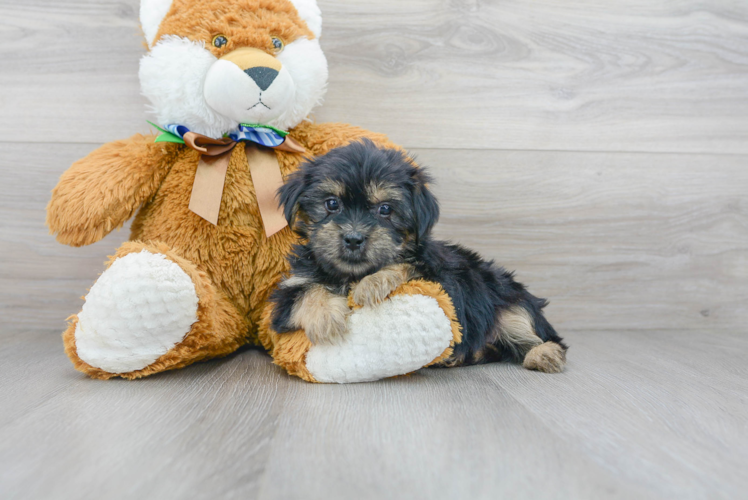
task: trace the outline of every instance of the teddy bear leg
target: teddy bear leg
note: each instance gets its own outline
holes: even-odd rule
[[[276,363],[292,374],[310,382],[331,383],[352,383],[372,381],[407,374],[441,361],[452,355],[454,344],[461,342],[461,332],[451,300],[438,284],[421,280],[415,280],[402,285],[380,304],[357,307],[349,296],[353,310],[347,320],[347,330],[340,341],[332,344],[312,344],[303,331],[280,334],[272,330],[271,321],[274,304],[267,304],[260,327],[260,337]]]
[[[118,376],[129,379],[140,378],[151,374],[182,367],[195,362],[231,353],[244,343],[248,326],[236,309],[228,300],[194,264],[176,254],[166,244],[146,244],[138,242],[126,242],[112,258],[107,268],[90,290],[81,312],[71,318],[63,337],[66,351],[77,369],[94,378],[107,379]]]

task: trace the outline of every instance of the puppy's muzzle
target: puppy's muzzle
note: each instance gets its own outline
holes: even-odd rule
[[[358,232],[351,232],[344,235],[343,239],[345,246],[348,250],[355,251],[360,249],[364,244],[366,239],[365,236]]]

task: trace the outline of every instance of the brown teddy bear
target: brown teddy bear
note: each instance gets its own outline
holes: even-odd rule
[[[295,240],[277,204],[276,190],[303,160],[365,137],[384,147],[398,148],[383,136],[344,124],[315,124],[306,118],[323,97],[327,80],[327,62],[320,48],[321,16],[315,0],[142,0],[140,18],[149,50],[140,63],[142,93],[151,101],[161,133],[108,143],[78,162],[63,174],[49,202],[47,224],[60,242],[73,246],[91,245],[135,215],[130,240],[116,251],[102,275],[89,291],[81,312],[73,317],[63,335],[66,351],[77,369],[95,378],[121,377],[133,379],[231,353],[244,344],[261,344],[259,327],[268,296],[288,266],[285,258]],[[354,311],[351,316],[360,330],[351,345],[313,346],[302,333],[279,335],[263,330],[262,342],[281,366],[309,381],[346,382],[369,380],[406,373],[446,357],[461,335],[449,297],[433,282],[408,283],[395,293],[387,311]],[[398,307],[419,310],[404,323],[392,315]],[[427,347],[408,355],[408,341]],[[397,329],[398,342],[392,343],[387,328]]]

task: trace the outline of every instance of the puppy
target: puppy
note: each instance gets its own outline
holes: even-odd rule
[[[291,272],[272,295],[275,308],[271,326],[280,333],[303,329],[312,343],[335,342],[345,334],[348,313],[347,296],[352,289],[354,302],[361,305],[377,305],[400,285],[416,277],[439,283],[452,299],[464,338],[442,366],[458,366],[509,360],[523,363],[526,368],[547,372],[561,372],[565,363],[566,345],[542,314],[546,301],[530,294],[523,285],[515,281],[512,274],[463,247],[432,239],[431,231],[439,216],[438,202],[428,188],[429,176],[413,159],[397,150],[379,148],[367,140],[336,149],[304,164],[278,192],[287,219],[301,239],[290,258]]]

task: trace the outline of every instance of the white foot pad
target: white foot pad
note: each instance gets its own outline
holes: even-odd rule
[[[198,298],[191,278],[175,263],[164,256],[143,250],[139,253],[132,253],[116,260],[101,276],[90,290],[78,319],[75,335],[77,354],[86,363],[111,373],[127,373],[145,368],[171,349],[183,339],[197,319]]]
[[[372,381],[413,372],[432,362],[448,348],[453,338],[451,323],[434,298],[421,295],[397,295],[372,308],[364,307],[353,312],[348,321],[348,332],[340,345],[313,345],[306,355],[307,368],[317,381],[331,383],[348,383]]]

